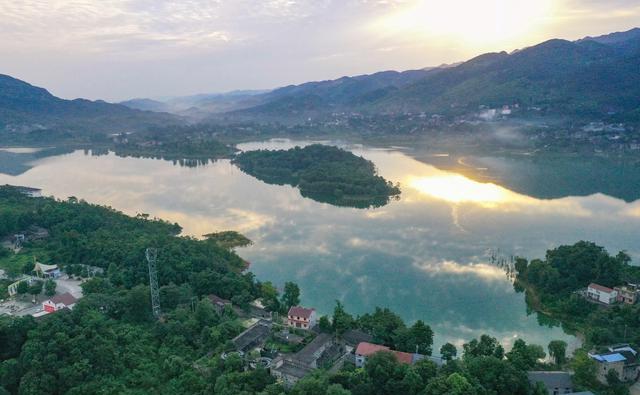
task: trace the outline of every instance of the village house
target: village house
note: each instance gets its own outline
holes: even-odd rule
[[[573,385],[571,375],[570,373],[561,371],[531,371],[527,373],[528,379],[533,388],[539,382],[543,383],[548,392],[549,395],[556,395],[573,394]]]
[[[67,308],[72,310],[78,300],[74,296],[67,292],[62,294],[56,295],[51,298],[46,300],[42,303],[43,311],[50,313]]]
[[[376,353],[382,351],[390,352],[394,354],[398,362],[406,364],[413,364],[420,360],[424,359],[424,355],[413,353],[409,353],[393,350],[386,346],[365,342],[361,342],[357,347],[355,353],[355,365],[359,368],[364,367],[367,358]]]
[[[315,309],[309,309],[302,307],[298,306],[294,306],[289,309],[287,317],[287,325],[291,327],[307,330],[313,328],[316,324],[316,314]]]
[[[231,301],[222,298],[216,295],[212,294],[207,296],[209,297],[208,298],[212,304],[217,313],[220,314],[224,311],[225,306],[232,306],[232,305]]]
[[[617,293],[617,302],[622,303],[633,305],[633,304],[637,303],[640,293],[640,289],[635,285],[629,285],[625,286],[614,287],[614,289]]]
[[[627,382],[637,380],[640,373],[640,359],[637,351],[626,344],[608,347],[608,352],[600,354],[593,354],[589,353],[589,357],[596,361],[597,365],[597,377],[599,381],[605,384],[607,383],[607,374],[612,370],[616,371],[620,380]]]
[[[329,334],[321,333],[316,337],[300,351],[292,355],[287,356],[281,355],[273,361],[271,368],[271,374],[280,381],[288,388],[292,387],[295,383],[307,374],[314,369],[321,368],[332,364],[344,354],[345,350],[344,345],[335,341],[333,337]]]
[[[615,304],[617,300],[618,292],[613,289],[598,284],[592,283],[588,286],[586,295],[588,299],[602,303],[608,305]]]
[[[61,271],[57,265],[51,265],[45,264],[38,262],[36,262],[33,270],[38,278],[50,278],[54,279],[61,276]]]
[[[261,347],[269,336],[271,331],[272,323],[266,320],[260,319],[253,325],[231,340],[238,351],[247,352],[257,347]]]

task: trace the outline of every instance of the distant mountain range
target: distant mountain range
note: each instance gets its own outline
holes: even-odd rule
[[[511,53],[487,53],[453,66],[403,72],[385,72],[355,77],[345,77],[335,80],[309,83],[281,88],[254,98],[262,104],[225,114],[240,117],[283,117],[287,116],[310,117],[336,112],[384,113],[421,112],[459,115],[476,110],[481,106],[495,107],[514,104],[553,115],[573,114],[598,116],[604,114],[622,113],[640,119],[640,28],[629,31],[571,41],[555,39]]]
[[[517,104],[523,113],[530,111],[548,115],[588,118],[615,114],[624,119],[640,121],[640,28],[628,31],[570,41],[555,39],[511,53],[487,53],[462,63],[402,72],[392,71],[288,86],[270,91],[243,91],[172,98],[159,100],[135,99],[117,104],[80,99],[66,100],[55,97],[46,90],[5,75],[0,75],[0,132],[43,129],[78,130],[113,133],[143,129],[151,126],[184,123],[187,118],[192,121],[298,121],[313,117],[329,117],[332,113],[395,114],[406,112],[451,115],[461,115],[478,110],[480,106],[493,107]]]
[[[182,122],[179,118],[173,115],[134,110],[126,106],[99,101],[91,101],[83,99],[65,100],[54,96],[45,89],[37,87],[9,76],[0,74],[0,133],[5,132],[25,133],[46,130],[59,132],[60,131],[81,130],[90,134],[94,132],[98,133],[109,132],[115,133],[125,131],[137,130],[151,126]]]
[[[184,116],[192,119],[199,120],[203,119],[212,114],[222,113],[252,107],[262,102],[256,101],[255,98],[268,92],[267,90],[246,90],[244,91],[234,91],[226,93],[208,94],[203,94],[169,98],[162,100],[157,100],[145,98],[141,98],[124,101],[119,103],[130,108],[147,111],[166,112]]]

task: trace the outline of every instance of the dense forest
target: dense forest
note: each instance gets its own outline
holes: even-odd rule
[[[393,197],[400,195],[400,188],[378,175],[373,162],[336,147],[314,144],[303,148],[297,147],[287,150],[263,150],[242,152],[232,160],[241,170],[267,183],[280,185],[287,184],[298,187],[302,195],[318,201],[336,205],[363,208],[384,206]]]
[[[196,136],[172,136],[165,134],[160,134],[152,133],[148,135],[132,136],[120,135],[111,148],[119,156],[127,156],[149,158],[153,158],[176,161],[181,160],[201,162],[205,163],[210,160],[225,158],[229,158],[236,152],[236,148],[211,138],[200,138]]]
[[[517,271],[516,288],[526,292],[528,304],[532,308],[560,321],[569,329],[584,334],[588,345],[603,346],[617,343],[628,342],[640,347],[640,305],[619,304],[607,309],[589,302],[578,291],[584,290],[591,282],[610,287],[640,282],[640,267],[630,265],[630,257],[623,251],[614,256],[609,255],[605,249],[590,242],[581,241],[571,246],[561,246],[547,252],[545,260],[533,260],[529,263],[524,259],[518,259],[514,267]]]
[[[283,312],[300,302],[300,289],[292,282],[285,283],[282,295],[272,283],[260,283],[245,269],[245,262],[232,251],[232,247],[249,242],[238,234],[226,232],[209,235],[203,240],[179,236],[180,227],[142,214],[131,218],[108,207],[95,206],[74,198],[60,201],[49,198],[31,198],[11,187],[0,187],[0,239],[34,225],[49,230],[48,238],[26,243],[18,254],[5,250],[0,256],[0,268],[18,256],[37,256],[41,262],[58,264],[69,273],[77,265],[97,266],[105,270],[83,283],[84,296],[72,310],[59,311],[36,321],[33,317],[0,316],[0,394],[157,394],[368,395],[372,394],[447,395],[543,395],[545,390],[538,385],[531,387],[525,372],[532,369],[555,369],[568,363],[563,342],[553,342],[547,347],[555,362],[541,362],[546,355],[545,348],[518,339],[508,353],[495,338],[484,335],[463,345],[460,350],[453,344],[446,344],[438,351],[446,363],[440,367],[428,359],[409,365],[399,363],[392,353],[380,352],[369,358],[364,368],[356,369],[351,363],[336,371],[316,370],[289,389],[282,386],[263,368],[249,369],[245,360],[235,355],[223,360],[220,354],[234,348],[230,340],[243,330],[243,312],[250,301],[260,297],[267,310]],[[340,337],[351,329],[358,329],[372,336],[374,342],[402,351],[431,355],[434,332],[422,320],[407,326],[397,314],[384,307],[355,318],[338,301],[332,315],[319,318],[319,330]],[[156,321],[151,314],[147,272],[144,252],[147,247],[159,248],[158,267],[162,316]],[[579,356],[572,363],[578,389],[593,386],[593,361]],[[216,310],[207,297],[211,293],[231,300],[238,307]],[[599,394],[627,394],[625,386],[600,387]]]

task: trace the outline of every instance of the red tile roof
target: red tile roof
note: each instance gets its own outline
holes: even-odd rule
[[[356,354],[366,356],[368,356],[380,351],[390,351],[389,347],[384,346],[366,342],[362,342],[360,343],[359,343],[356,349]]]
[[[589,288],[592,288],[598,290],[602,292],[610,293],[613,292],[613,289],[597,284],[593,283],[592,282],[589,286]]]
[[[309,309],[302,307],[298,306],[294,306],[290,308],[288,312],[288,316],[300,317],[305,319],[309,319],[314,311],[316,310],[314,309]]]
[[[413,360],[413,355],[409,353],[398,351],[394,351],[394,353],[398,362],[408,364],[412,364]]]
[[[55,304],[64,304],[65,306],[69,306],[74,304],[78,301],[77,300],[74,296],[69,293],[65,293],[57,295],[56,295],[49,300]]]

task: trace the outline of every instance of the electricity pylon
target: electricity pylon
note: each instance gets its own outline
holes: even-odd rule
[[[157,256],[157,248],[147,248],[145,252],[146,259],[148,263],[149,275],[150,290],[151,296],[152,312],[155,317],[159,318],[161,312],[160,309],[160,305],[159,290],[157,276],[157,270],[156,266]]]

